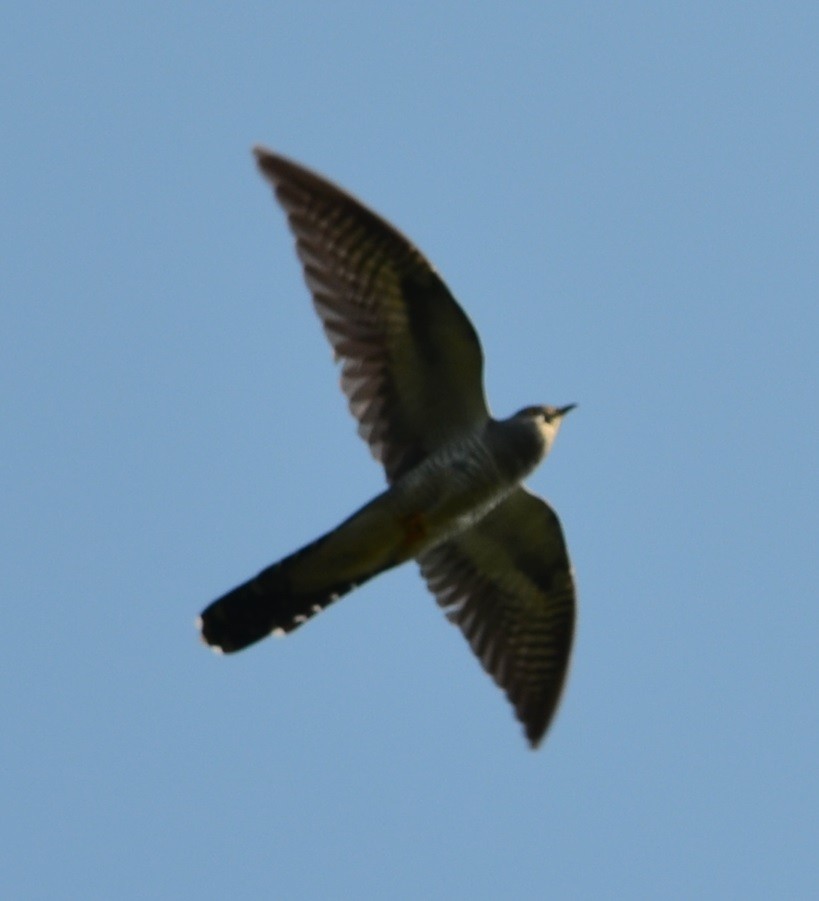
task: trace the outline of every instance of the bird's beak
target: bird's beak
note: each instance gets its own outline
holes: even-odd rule
[[[557,411],[560,417],[562,417],[572,410],[576,408],[577,404],[572,403],[563,407],[558,409]]]

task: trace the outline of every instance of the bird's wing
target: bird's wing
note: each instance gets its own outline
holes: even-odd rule
[[[439,276],[421,253],[393,227],[336,186],[296,164],[259,147],[255,152],[260,169],[270,181],[288,217],[314,304],[336,356],[342,362],[341,383],[362,435],[392,482],[440,444],[481,424],[489,416],[482,386],[482,352],[476,331]]]
[[[520,487],[470,530],[422,554],[418,559],[424,579],[451,621],[458,625],[486,670],[506,693],[533,747],[542,739],[556,709],[567,672],[575,621],[575,588],[559,519],[543,500]]]

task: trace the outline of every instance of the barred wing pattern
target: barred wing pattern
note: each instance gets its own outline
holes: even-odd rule
[[[361,434],[384,467],[390,484],[444,442],[476,429],[489,417],[482,384],[483,357],[476,330],[426,258],[398,231],[345,192],[319,176],[261,147],[254,150],[260,169],[273,185],[277,198],[286,211],[315,307],[338,360],[342,361],[341,384]]]
[[[560,523],[555,513],[542,499],[520,487],[469,531],[422,554],[418,559],[423,577],[452,622],[458,625],[486,670],[506,693],[534,748],[541,741],[555,712],[567,674],[575,620],[575,590]]]

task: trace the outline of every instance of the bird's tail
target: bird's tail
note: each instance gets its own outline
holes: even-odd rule
[[[291,574],[300,557],[313,549],[309,546],[262,571],[254,578],[238,586],[209,605],[200,615],[200,631],[206,643],[226,653],[238,651],[273,633],[284,634],[293,630],[334,601],[376,574],[376,572],[363,574],[354,581],[347,580],[304,591],[295,588]]]
[[[201,635],[206,643],[224,652],[238,651],[272,633],[284,634],[293,630],[337,599],[379,573],[406,560],[413,552],[405,524],[394,516],[385,495],[380,495],[334,530],[263,571],[210,604],[200,616]]]

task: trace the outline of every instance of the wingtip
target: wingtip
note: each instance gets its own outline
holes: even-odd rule
[[[539,749],[544,738],[546,730],[530,730],[528,727],[524,726],[524,730],[530,751],[535,751]]]
[[[263,177],[267,179],[278,193],[280,185],[284,180],[298,181],[308,179],[321,179],[302,166],[287,157],[273,151],[263,145],[256,145],[251,149],[258,168]]]
[[[545,715],[541,707],[534,708],[530,707],[516,706],[515,711],[517,719],[521,723],[526,740],[531,750],[535,751],[541,746],[552,725],[556,711],[556,706],[550,708]]]
[[[271,177],[276,163],[280,158],[272,151],[260,143],[252,147],[252,153],[258,167],[265,176]]]
[[[270,149],[261,144],[257,144],[252,147],[252,153],[259,163],[262,159],[274,155]]]

